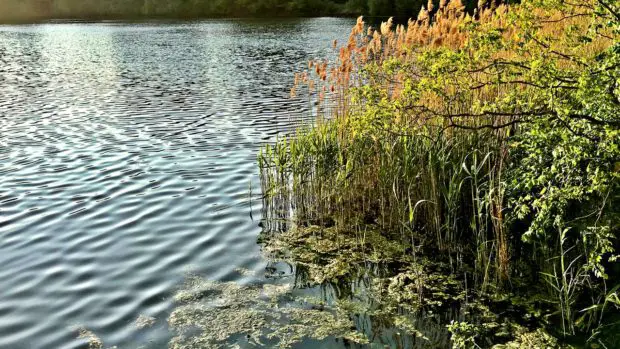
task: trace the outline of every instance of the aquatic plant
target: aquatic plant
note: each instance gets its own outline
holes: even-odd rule
[[[329,234],[331,240],[318,247],[337,262],[343,240],[353,238],[359,246],[366,246],[369,232],[401,245],[401,255],[431,254],[457,274],[473,268],[464,281],[477,294],[547,295],[557,312],[535,299],[529,306],[545,315],[550,330],[563,337],[580,333],[600,334],[596,329],[609,320],[610,312],[601,310],[607,295],[607,284],[620,283],[615,253],[618,244],[620,132],[620,52],[618,46],[620,31],[620,7],[617,1],[585,0],[570,3],[552,0],[528,1],[509,6],[481,3],[472,15],[460,1],[432,3],[405,26],[393,26],[391,19],[374,30],[358,19],[334,66],[324,61],[310,62],[308,72],[296,75],[293,94],[310,93],[326,106],[313,124],[273,145],[267,145],[259,155],[262,183],[270,218],[283,230],[306,230],[305,242],[318,243],[315,237]],[[576,318],[582,310],[597,312],[594,322]],[[344,277],[349,271],[339,263],[330,277]],[[387,244],[376,244],[375,255],[391,260],[381,253]],[[401,258],[403,264],[417,265]]]
[[[186,283],[175,296],[175,300],[179,303],[168,319],[169,326],[176,334],[169,344],[169,348],[222,348],[229,347],[235,343],[248,342],[257,345],[266,345],[287,348],[304,339],[344,338],[357,343],[365,343],[369,340],[362,334],[354,330],[353,323],[347,314],[338,309],[323,305],[319,306],[312,303],[312,299],[292,297],[290,284],[276,285],[249,285],[245,286],[232,282],[216,282],[196,276],[188,277]]]
[[[153,317],[142,314],[136,319],[135,324],[136,328],[141,329],[151,327],[155,323],[156,319]]]
[[[78,338],[86,340],[88,345],[88,349],[103,349],[103,341],[93,332],[83,327],[78,327],[74,329],[78,332]]]

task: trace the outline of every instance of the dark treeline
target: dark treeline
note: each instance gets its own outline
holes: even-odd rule
[[[76,18],[90,19],[123,18],[149,18],[153,17],[176,18],[224,17],[268,17],[291,16],[345,16],[349,15],[392,16],[406,17],[416,15],[422,6],[426,4],[426,0],[2,0],[0,4],[0,22],[13,21],[24,21],[45,19]]]

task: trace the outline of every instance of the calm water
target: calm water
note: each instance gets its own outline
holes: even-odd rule
[[[255,239],[259,233],[260,206],[256,159],[257,147],[292,129],[299,118],[308,114],[308,104],[287,99],[294,69],[301,69],[308,59],[329,56],[331,40],[345,38],[353,22],[348,19],[310,19],[273,22],[257,21],[210,21],[191,23],[143,23],[53,24],[0,27],[0,349],[84,348],[84,340],[77,340],[71,326],[83,325],[100,335],[107,345],[165,347],[169,336],[165,321],[173,306],[171,297],[189,269],[214,280],[250,282],[234,270],[242,267],[264,273],[266,265]],[[150,330],[137,331],[132,324],[141,313],[158,319]]]

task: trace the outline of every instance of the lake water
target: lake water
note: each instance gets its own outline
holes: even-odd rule
[[[169,337],[166,320],[174,306],[171,297],[189,270],[213,280],[251,282],[252,278],[234,271],[240,267],[264,274],[267,265],[256,239],[260,231],[260,193],[256,160],[258,147],[293,129],[299,119],[309,115],[307,102],[288,99],[294,71],[302,69],[309,59],[332,55],[331,41],[345,39],[354,20],[325,18],[273,21],[218,20],[183,23],[58,23],[0,27],[0,349],[85,348],[85,340],[77,339],[73,326],[81,324],[101,336],[107,346],[165,348]],[[151,329],[139,331],[132,324],[140,314],[157,319]]]

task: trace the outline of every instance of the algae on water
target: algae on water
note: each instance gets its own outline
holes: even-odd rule
[[[78,332],[78,338],[86,340],[88,345],[88,349],[102,349],[104,348],[104,344],[102,340],[93,332],[89,330],[84,327],[78,327],[74,329]]]
[[[486,298],[467,289],[461,273],[450,273],[449,266],[408,252],[394,240],[390,241],[377,231],[364,231],[365,240],[359,240],[356,232],[311,226],[299,227],[278,233],[264,232],[260,239],[264,252],[274,263],[279,260],[294,264],[294,274],[279,283],[255,283],[219,282],[196,275],[189,275],[174,296],[176,306],[168,318],[168,325],[174,336],[169,343],[170,349],[196,349],[258,347],[290,348],[306,340],[343,339],[351,343],[379,345],[394,348],[447,348],[457,343],[487,347],[489,343],[506,343],[501,348],[522,348],[531,343],[541,343],[547,348],[560,348],[557,342],[544,332],[523,327],[517,324],[519,311],[508,311],[519,304],[509,306],[508,301]],[[92,332],[85,330],[79,336],[89,339],[92,349],[103,349],[103,344]],[[136,321],[136,328],[151,326],[156,319],[142,315]],[[491,309],[491,305],[498,302],[499,311]],[[329,245],[328,241],[334,241],[337,248]],[[249,272],[238,270],[245,277]],[[459,326],[449,326],[451,321]]]
[[[344,338],[357,343],[367,343],[368,339],[361,333],[355,330],[354,324],[347,313],[325,306],[318,307],[313,304],[296,299],[291,295],[292,288],[291,284],[273,285],[242,285],[232,282],[217,282],[191,275],[183,288],[175,296],[175,300],[180,304],[169,317],[169,325],[176,335],[170,343],[170,349],[211,348],[227,348],[231,345],[247,344],[276,346],[282,348],[288,348],[305,339],[321,340],[329,337]]]
[[[153,317],[142,314],[136,319],[135,324],[136,328],[141,329],[150,327],[155,323],[156,319]]]

